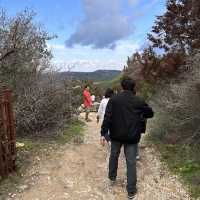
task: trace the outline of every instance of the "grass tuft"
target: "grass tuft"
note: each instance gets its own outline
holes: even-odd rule
[[[166,163],[171,172],[178,175],[182,179],[184,184],[187,186],[188,190],[191,195],[192,198],[197,199],[200,195],[200,166],[199,149],[198,145],[194,145],[188,146],[190,145],[176,144],[166,144],[162,142],[163,141],[153,135],[147,135],[146,139],[148,143],[154,144],[155,148],[160,152],[161,158],[164,163]]]

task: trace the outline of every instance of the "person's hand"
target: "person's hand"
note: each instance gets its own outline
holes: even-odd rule
[[[100,140],[100,144],[103,146],[105,146],[106,142],[106,141],[105,137],[101,136]]]
[[[100,119],[99,115],[97,115],[97,123],[99,123]]]

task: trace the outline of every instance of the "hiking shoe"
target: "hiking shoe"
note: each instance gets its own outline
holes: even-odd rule
[[[134,199],[136,195],[136,193],[134,194],[128,194],[128,199]]]
[[[114,186],[116,184],[116,180],[113,180],[109,179],[109,182],[110,186]]]
[[[128,195],[128,199],[134,199],[137,193],[137,188],[134,193],[129,193]]]
[[[140,156],[136,156],[136,160],[139,161],[140,160]]]

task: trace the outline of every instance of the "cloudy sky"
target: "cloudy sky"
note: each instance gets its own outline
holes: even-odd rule
[[[45,28],[49,33],[59,36],[48,43],[48,45],[52,51],[54,56],[53,61],[60,69],[64,71],[68,69],[68,67],[72,67],[74,71],[93,71],[99,69],[122,69],[126,62],[127,56],[131,55],[137,50],[141,50],[147,43],[146,38],[146,34],[150,31],[156,16],[161,14],[164,12],[166,0],[58,0],[54,1],[46,0],[0,0],[0,7],[6,10],[12,16],[26,8],[32,8],[37,14],[35,21],[43,24]]]

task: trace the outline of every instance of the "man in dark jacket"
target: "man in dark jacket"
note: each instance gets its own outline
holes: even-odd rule
[[[123,90],[121,93],[119,93],[109,100],[103,122],[101,130],[101,144],[104,145],[106,140],[106,135],[109,130],[111,142],[111,150],[109,162],[109,178],[112,183],[116,182],[118,164],[118,160],[120,152],[122,145],[124,146],[124,151],[126,159],[127,169],[127,186],[128,198],[133,199],[137,191],[136,188],[137,177],[136,174],[136,157],[137,145],[139,142],[141,137],[141,133],[143,132],[145,127],[144,120],[145,119],[153,117],[153,112],[151,108],[140,98],[135,95],[135,83],[132,79],[128,78],[124,78],[121,83]]]

